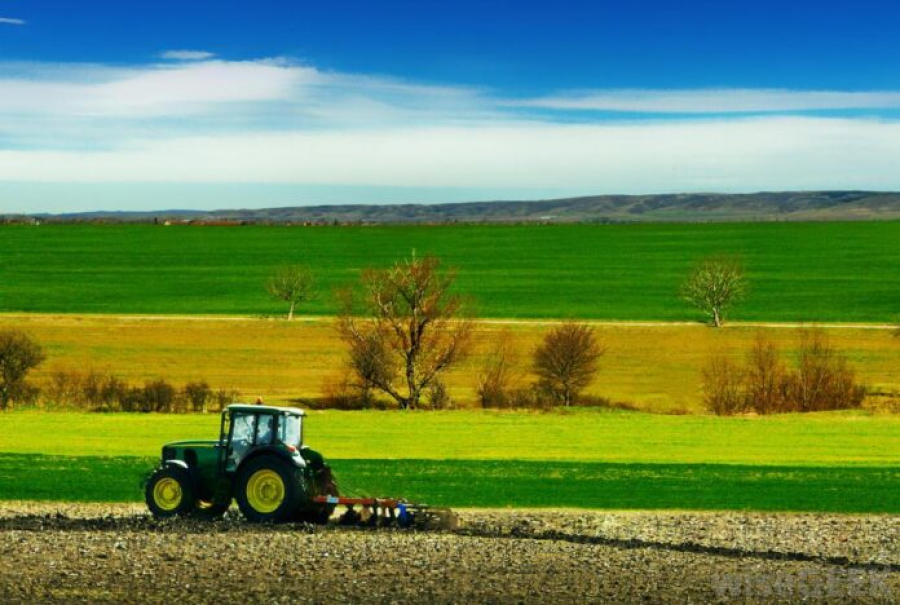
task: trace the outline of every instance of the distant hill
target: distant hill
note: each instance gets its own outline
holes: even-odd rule
[[[204,211],[182,210],[164,210],[149,212],[96,212],[32,216],[46,221],[90,221],[135,222],[161,221],[215,223],[329,223],[402,224],[406,223],[615,222],[793,221],[808,220],[875,220],[900,219],[900,192],[834,191],[811,191],[807,192],[764,192],[745,194],[725,194],[705,193],[649,195],[606,195],[533,201],[486,201],[437,204],[343,205],[302,206],[277,208]]]

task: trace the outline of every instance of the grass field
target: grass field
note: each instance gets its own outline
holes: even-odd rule
[[[142,384],[144,380],[162,377],[179,385],[203,378],[218,388],[237,388],[249,399],[261,394],[269,403],[285,403],[293,399],[321,397],[325,382],[337,375],[345,352],[330,321],[298,322],[245,320],[131,319],[113,316],[0,316],[0,328],[22,328],[44,345],[48,358],[35,375],[39,383],[55,369],[93,368],[111,371],[133,383]],[[716,331],[702,326],[619,326],[597,326],[597,334],[609,349],[590,392],[653,411],[688,410],[701,412],[700,368],[712,351],[725,350],[740,358],[760,329],[735,326]],[[827,331],[835,347],[847,354],[864,383],[879,390],[900,390],[900,341],[888,331],[857,329],[832,329]],[[536,325],[503,325],[480,323],[476,335],[478,344],[472,357],[448,374],[447,382],[458,406],[475,404],[474,379],[486,350],[502,331],[507,334],[519,354],[518,364],[526,381],[530,353],[547,327]],[[763,330],[787,352],[796,345],[797,331],[783,327]]]
[[[794,510],[848,512],[900,512],[900,418],[836,413],[749,419],[660,416],[617,412],[582,412],[537,414],[473,412],[433,413],[361,412],[313,412],[307,420],[307,442],[330,457],[345,491],[397,495],[449,506],[473,506]],[[216,416],[113,415],[19,412],[0,415],[0,498],[87,501],[140,501],[140,480],[152,467],[163,442],[184,438],[209,438],[217,432]]]
[[[195,314],[270,314],[284,311],[267,297],[261,285],[277,264],[306,261],[319,272],[321,296],[303,311],[331,315],[335,310],[332,288],[355,282],[362,266],[383,266],[414,251],[434,254],[459,270],[458,288],[472,297],[477,315],[488,317],[569,317],[619,319],[700,319],[677,300],[678,285],[694,261],[715,252],[742,256],[751,282],[751,298],[733,314],[738,319],[782,321],[893,321],[900,312],[900,255],[896,254],[896,242],[900,240],[900,222],[862,222],[854,223],[786,223],[508,226],[276,227],[32,226],[0,226],[0,311]]]

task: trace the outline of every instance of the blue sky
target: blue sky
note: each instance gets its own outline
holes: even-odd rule
[[[252,207],[352,202],[423,202],[535,198],[585,194],[839,188],[900,190],[900,43],[900,8],[892,2],[408,2],[94,2],[0,0],[0,212],[22,212],[115,209]]]

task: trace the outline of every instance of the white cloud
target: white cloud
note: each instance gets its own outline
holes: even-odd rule
[[[71,183],[197,183],[281,183],[343,187],[476,188],[497,192],[562,190],[589,193],[639,193],[672,191],[848,188],[900,190],[900,120],[782,116],[710,118],[702,113],[781,112],[831,108],[900,108],[900,92],[807,92],[763,90],[633,91],[549,96],[543,99],[509,100],[472,87],[411,83],[388,77],[323,71],[294,61],[276,58],[250,61],[209,59],[128,67],[0,62],[0,182]],[[697,114],[690,119],[600,120],[570,109]],[[535,110],[555,108],[562,113]]]
[[[0,24],[19,25],[25,25],[26,21],[18,18],[14,18],[0,17]]]
[[[603,125],[569,125],[518,123],[499,126],[473,126],[332,131],[189,138],[133,143],[125,148],[104,152],[0,151],[0,180],[27,180],[53,182],[163,182],[308,183],[342,185],[514,188],[577,188],[598,193],[671,191],[841,188],[900,189],[896,166],[900,160],[900,124],[848,119],[768,118],[747,120]]]
[[[212,59],[216,54],[207,51],[191,50],[181,49],[183,50],[171,50],[160,53],[159,57],[166,60],[187,61],[195,61]]]
[[[701,89],[697,90],[621,90],[573,93],[509,102],[515,106],[564,110],[590,110],[616,112],[705,114],[714,113],[755,113],[855,109],[875,109],[900,108],[900,92],[888,91],[849,92],[841,91],[800,91],[773,89]]]

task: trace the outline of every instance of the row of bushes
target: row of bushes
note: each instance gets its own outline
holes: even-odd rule
[[[720,415],[728,415],[752,412],[762,414],[821,411],[856,408],[860,407],[866,395],[866,389],[859,383],[845,356],[835,350],[821,329],[801,331],[795,367],[790,368],[773,342],[760,334],[747,354],[743,364],[736,362],[724,353],[713,355],[703,369],[702,382],[705,404],[710,411]]]
[[[131,384],[108,372],[93,370],[82,371],[72,370],[56,370],[50,374],[42,390],[32,385],[29,404],[42,404],[46,407],[71,408],[89,411],[120,412],[149,412],[174,413],[217,411],[239,399],[239,393],[232,389],[214,389],[205,381],[190,382],[179,388],[161,378],[148,381],[140,386]]]

